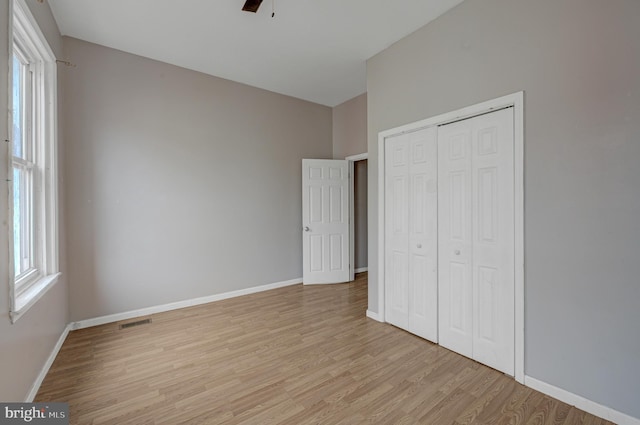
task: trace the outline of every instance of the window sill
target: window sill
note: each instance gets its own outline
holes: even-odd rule
[[[14,309],[10,312],[11,322],[14,323],[23,315],[43,296],[56,284],[61,273],[56,273],[44,277],[34,284],[27,290],[16,298],[14,302]]]

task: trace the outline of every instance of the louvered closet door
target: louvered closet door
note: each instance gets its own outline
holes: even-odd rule
[[[385,200],[386,230],[386,260],[385,271],[386,293],[386,314],[388,322],[434,342],[438,341],[437,328],[437,155],[436,128],[432,127],[411,133],[397,136],[386,141],[385,150],[386,196]]]
[[[441,345],[509,374],[514,375],[514,170],[513,147],[513,109],[506,109],[439,127],[438,132],[439,173],[438,177],[439,291],[439,336]]]

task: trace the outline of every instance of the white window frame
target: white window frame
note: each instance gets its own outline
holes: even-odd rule
[[[30,96],[34,103],[32,110],[34,146],[33,158],[34,166],[33,203],[34,254],[33,268],[15,281],[13,231],[9,235],[10,269],[10,294],[11,302],[10,317],[13,324],[31,307],[58,281],[59,274],[58,243],[58,195],[57,154],[57,71],[55,56],[24,0],[13,0],[11,15],[13,17],[11,25],[10,57],[12,62],[14,46],[19,46],[20,50],[28,60],[30,68],[33,73],[33,92]],[[13,220],[13,170],[14,159],[12,150],[13,144],[8,142],[9,148],[8,186],[9,196],[9,217]],[[10,98],[9,104],[13,105],[13,66],[8,78]],[[11,107],[9,113],[9,127],[12,132],[13,114]]]

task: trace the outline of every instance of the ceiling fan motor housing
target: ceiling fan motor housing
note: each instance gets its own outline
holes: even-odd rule
[[[242,9],[244,11],[246,11],[256,13],[261,4],[263,0],[247,0],[244,5]]]

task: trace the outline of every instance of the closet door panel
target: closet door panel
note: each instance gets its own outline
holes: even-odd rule
[[[514,375],[514,176],[513,129],[513,109],[506,109],[470,119],[473,126],[472,150],[473,200],[473,269],[474,293],[473,304],[474,318],[473,331],[474,359],[508,374]]]
[[[472,245],[472,199],[471,150],[472,128],[468,120],[438,127],[438,251],[439,341],[441,345],[469,357],[473,357],[473,312],[472,308],[473,294],[472,271],[473,256]]]
[[[412,133],[408,136],[411,155],[409,171],[410,180],[409,219],[409,331],[417,335],[434,342],[438,342],[437,255],[437,129],[432,127]]]
[[[407,330],[409,326],[408,314],[409,308],[409,173],[410,147],[407,135],[400,135],[386,140],[385,149],[385,223],[385,314],[387,322]]]

